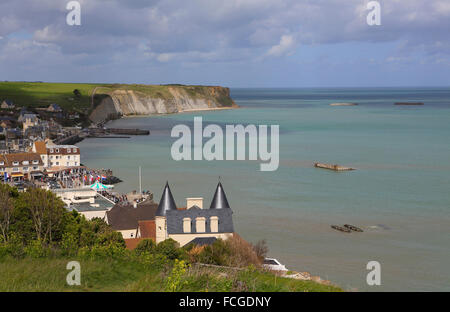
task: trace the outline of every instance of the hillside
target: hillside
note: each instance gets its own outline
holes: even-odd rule
[[[105,259],[53,258],[27,258],[23,259],[0,259],[0,291],[25,291],[29,292],[40,291],[145,291],[170,291],[214,291],[223,292],[234,291],[303,292],[327,292],[342,291],[339,287],[321,284],[311,281],[304,281],[280,277],[268,272],[264,272],[250,268],[240,271],[226,271],[218,269],[208,269],[186,268],[180,277],[178,285],[175,290],[170,286],[169,281],[174,276],[173,270],[170,265],[163,262],[151,260],[145,262],[134,259]],[[82,271],[81,278],[81,286],[69,286],[66,282],[66,277],[69,272],[66,268],[67,262],[74,260],[80,261]]]
[[[201,109],[229,108],[237,106],[230,96],[229,88],[217,86],[158,85],[118,84],[85,84],[63,83],[27,82],[0,82],[0,101],[7,99],[12,100],[17,107],[46,107],[54,102],[59,105],[66,111],[71,112],[76,111],[90,116],[91,121],[101,122],[107,119],[130,115],[142,115],[180,112]],[[73,91],[80,91],[77,97]]]

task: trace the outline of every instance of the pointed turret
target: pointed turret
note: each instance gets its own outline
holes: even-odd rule
[[[177,208],[173,197],[168,183],[167,181],[162,195],[156,212],[155,215],[158,216],[166,216],[166,212],[169,210],[177,210]]]
[[[222,209],[226,208],[230,209],[230,207],[226,196],[221,183],[219,182],[216,189],[213,199],[211,203],[210,209]]]

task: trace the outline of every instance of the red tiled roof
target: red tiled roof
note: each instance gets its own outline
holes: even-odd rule
[[[143,238],[131,238],[129,239],[124,239],[126,246],[127,249],[131,250],[135,249],[141,240],[143,240]]]
[[[41,141],[38,141],[34,143],[35,145],[36,153],[41,154],[47,154],[47,151],[45,142]]]
[[[141,238],[150,238],[154,240],[156,240],[156,229],[155,220],[144,220],[142,221],[138,221],[138,225]]]

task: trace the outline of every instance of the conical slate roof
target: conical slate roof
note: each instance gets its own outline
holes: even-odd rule
[[[169,210],[177,210],[177,208],[173,197],[169,186],[167,181],[157,209],[155,215],[158,216],[166,216],[166,212]]]
[[[230,209],[230,207],[226,196],[221,183],[219,182],[216,189],[213,199],[211,203],[210,209],[222,209],[226,208]]]

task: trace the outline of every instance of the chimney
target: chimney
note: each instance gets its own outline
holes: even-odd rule
[[[194,206],[194,205],[200,207],[198,208],[203,209],[203,198],[201,197],[198,197],[194,198],[186,198],[186,203],[187,201],[186,208],[189,209]]]

